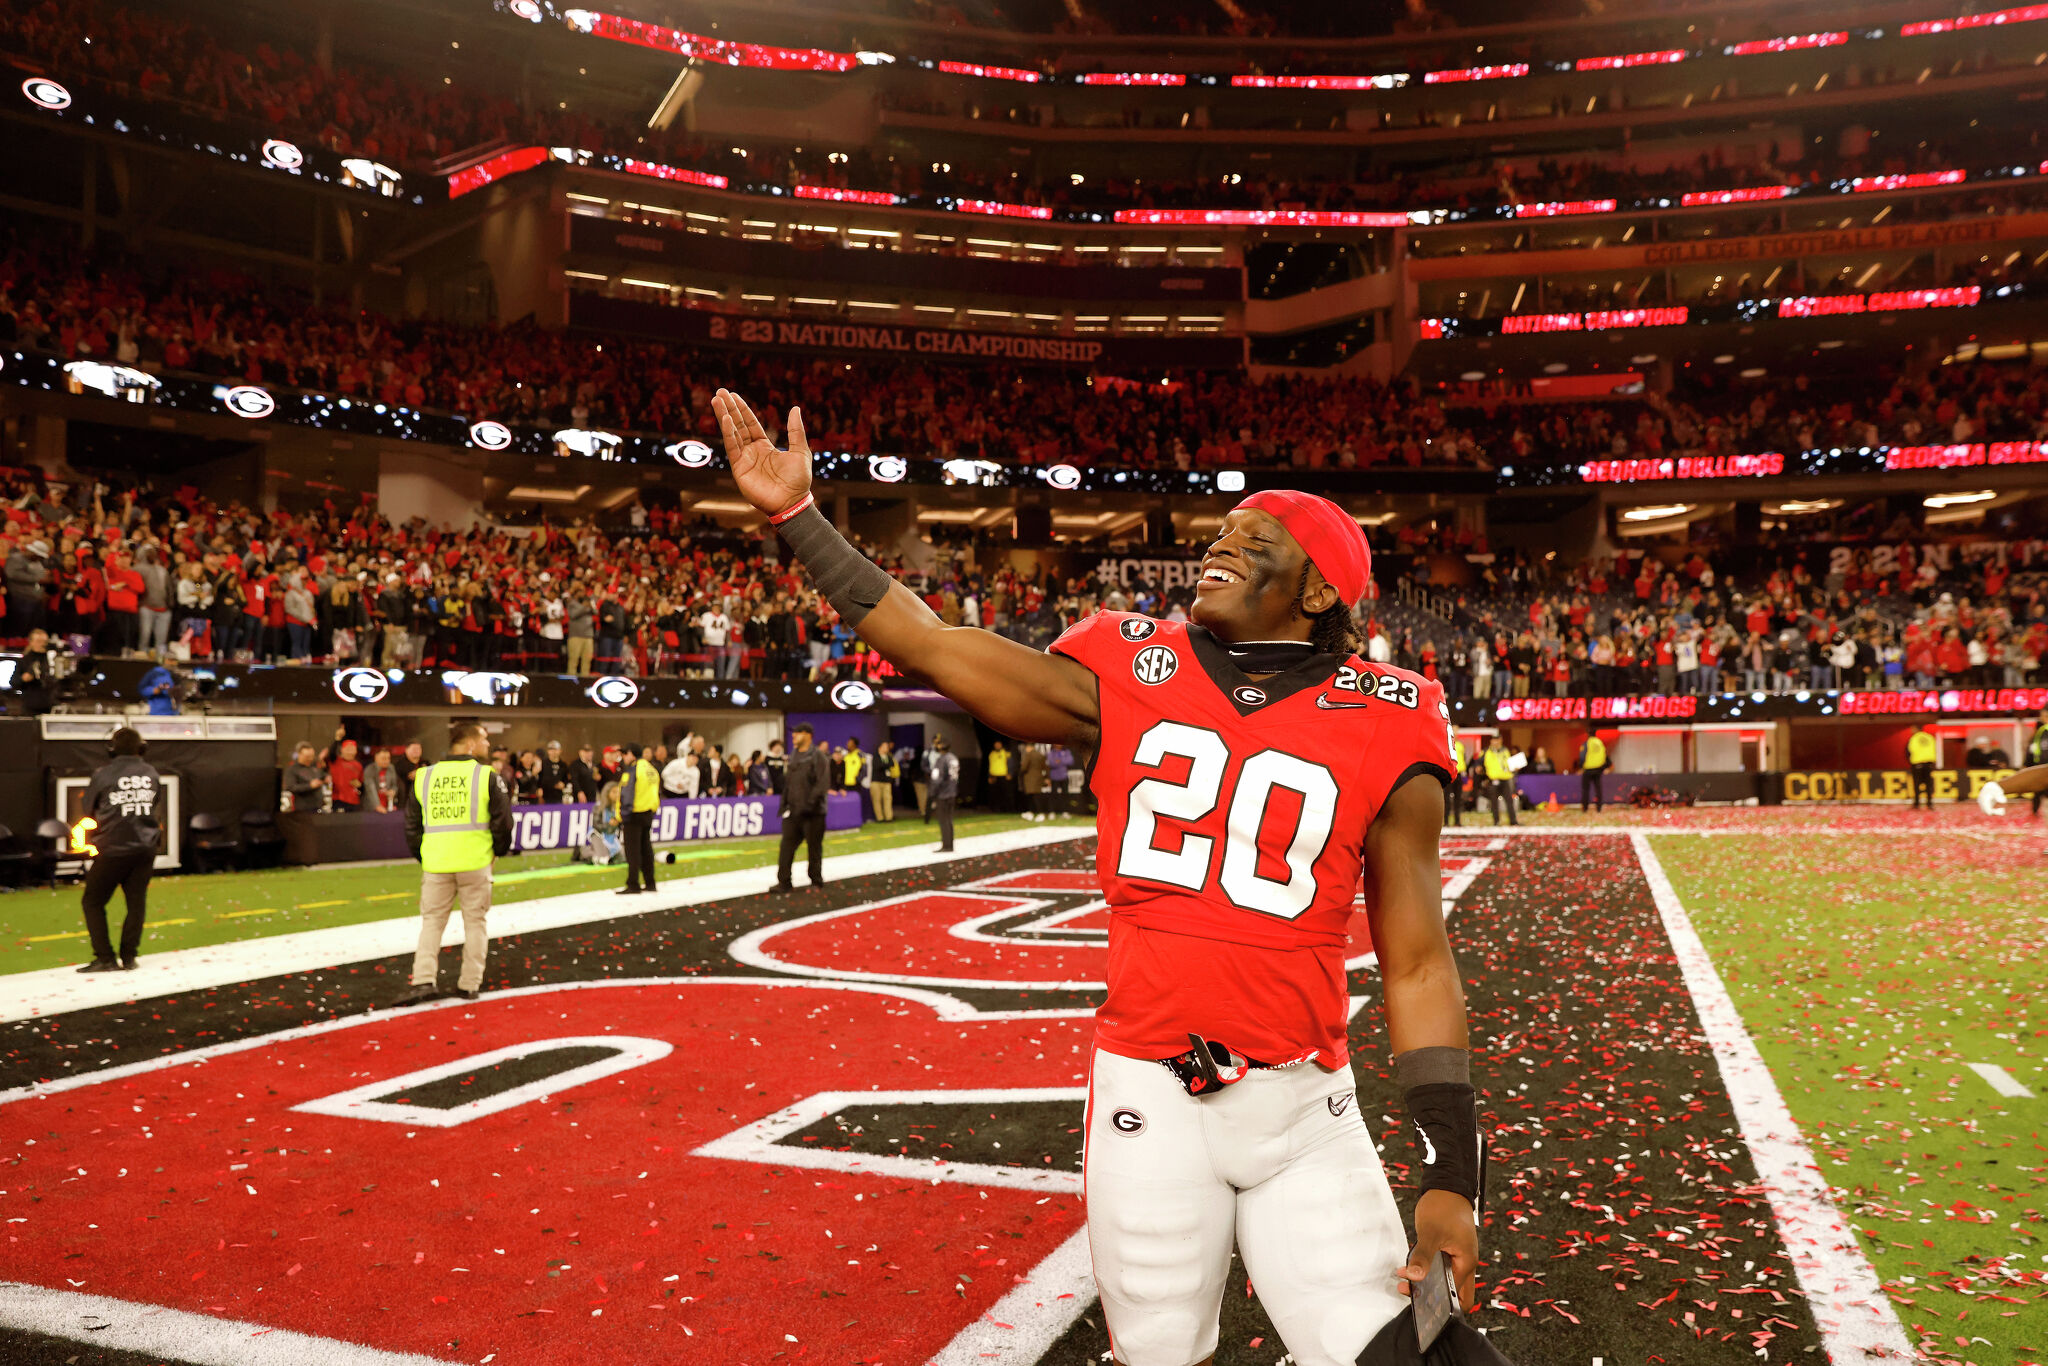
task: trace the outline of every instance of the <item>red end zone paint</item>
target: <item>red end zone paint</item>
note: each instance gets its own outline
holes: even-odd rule
[[[377,1016],[193,1063],[110,1077],[0,1106],[20,1222],[6,1225],[9,1278],[441,1358],[459,1337],[462,1358],[643,1364],[651,1355],[733,1363],[801,1353],[822,1361],[923,1361],[940,1352],[1081,1226],[1076,1195],[699,1158],[692,1151],[824,1091],[973,1090],[999,1073],[1005,1088],[1074,1088],[1081,1083],[1090,1026],[1085,1018],[941,1020],[928,999],[823,986],[721,982],[587,984],[493,997],[475,1005]],[[669,1041],[674,1051],[641,1067],[452,1128],[415,1129],[291,1108],[356,1086],[533,1040],[612,1032]]]

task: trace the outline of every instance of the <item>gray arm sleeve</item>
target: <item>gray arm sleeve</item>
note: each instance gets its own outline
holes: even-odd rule
[[[855,628],[881,602],[893,581],[888,574],[854,548],[814,505],[778,527],[780,536],[812,578],[817,587],[850,628]]]
[[[1469,1050],[1455,1047],[1434,1046],[1409,1050],[1394,1057],[1397,1083],[1404,1091],[1418,1086],[1448,1084],[1470,1086]]]

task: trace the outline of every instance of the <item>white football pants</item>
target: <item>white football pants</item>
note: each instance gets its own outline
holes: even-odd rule
[[[1353,1076],[1308,1063],[1282,1069],[1258,1069],[1211,1097],[1191,1098],[1165,1066],[1097,1049],[1092,1056],[1085,1135],[1086,1216],[1093,1266],[1116,1361],[1125,1366],[1190,1366],[1217,1350],[1220,1305],[1235,1240],[1256,1294],[1298,1366],[1350,1366],[1373,1335],[1408,1304],[1394,1287],[1409,1250],[1404,1226],[1370,1134],[1358,1113]]]

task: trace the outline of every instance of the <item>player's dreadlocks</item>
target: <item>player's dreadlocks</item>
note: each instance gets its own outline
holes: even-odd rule
[[[1333,654],[1342,657],[1361,652],[1362,645],[1355,627],[1351,606],[1340,601],[1320,613],[1309,614],[1303,605],[1308,585],[1309,565],[1304,564],[1294,610],[1311,621],[1310,642],[1319,653]]]

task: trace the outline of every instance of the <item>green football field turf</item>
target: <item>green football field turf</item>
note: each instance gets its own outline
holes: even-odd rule
[[[1992,1366],[2048,1361],[2048,1064],[2048,912],[2041,841],[1951,834],[1815,833],[1654,838],[1654,847],[1720,972],[1910,1336],[1928,1359]],[[2000,1065],[2035,1098],[2002,1098],[1970,1063]]]
[[[354,865],[158,877],[151,883],[145,954],[404,916],[416,910],[419,884],[416,864]],[[75,880],[56,887],[0,892],[0,974],[63,966],[91,956],[79,911],[79,890]],[[623,884],[624,864],[596,867],[570,863],[567,850],[510,857],[498,863],[492,900],[499,905]],[[771,878],[779,837],[656,846],[658,858],[673,849],[676,862],[658,867],[661,878],[687,877],[759,867]],[[936,828],[922,823],[914,812],[886,827],[869,825],[856,832],[831,832],[824,843],[827,856],[937,843]],[[966,814],[955,820],[958,836],[1036,827],[1013,816]],[[118,894],[109,912],[118,935],[121,903]]]

